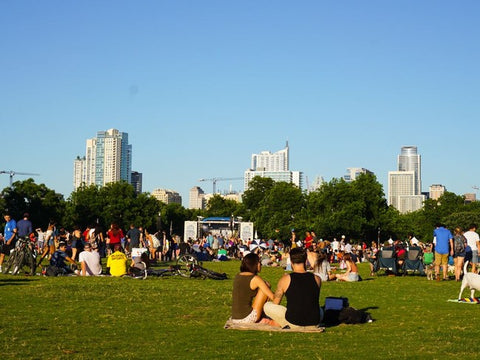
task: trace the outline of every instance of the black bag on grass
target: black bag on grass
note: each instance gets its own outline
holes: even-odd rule
[[[339,323],[350,324],[359,324],[368,322],[372,322],[372,319],[369,313],[366,312],[361,310],[358,310],[352,307],[348,307],[346,308],[345,308],[340,311],[338,319]]]

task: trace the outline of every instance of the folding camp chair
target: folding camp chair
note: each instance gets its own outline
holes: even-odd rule
[[[377,272],[381,269],[388,270],[392,271],[395,274],[397,274],[397,268],[396,259],[394,256],[394,250],[392,249],[383,249],[378,252],[377,260],[374,269],[375,272]]]
[[[408,271],[419,271],[420,275],[424,275],[424,267],[422,259],[422,251],[420,247],[411,247],[407,253],[407,257],[405,259],[403,266],[403,272],[405,276],[407,272]]]

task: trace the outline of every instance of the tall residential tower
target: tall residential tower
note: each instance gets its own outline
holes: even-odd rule
[[[285,148],[274,153],[267,151],[263,151],[259,154],[252,154],[251,163],[251,168],[245,171],[244,176],[244,189],[248,190],[249,183],[255,176],[268,177],[276,181],[282,181],[295,184],[300,188],[302,188],[303,175],[302,172],[289,170],[289,147],[287,141]]]
[[[132,146],[128,142],[128,134],[114,129],[108,129],[110,130],[97,132],[97,137],[86,140],[86,154],[84,158],[78,158],[75,160],[74,175],[74,189],[77,189],[82,183],[88,186],[93,184],[103,186],[108,183],[120,181],[124,181],[131,183]],[[81,184],[77,179],[82,179]],[[78,173],[82,171],[81,175]]]

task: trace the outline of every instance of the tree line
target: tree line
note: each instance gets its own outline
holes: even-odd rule
[[[306,192],[291,183],[276,182],[269,178],[256,177],[250,182],[249,189],[244,192],[241,203],[227,199],[217,194],[210,199],[205,210],[187,209],[179,204],[165,204],[146,193],[136,194],[133,187],[125,182],[111,183],[101,187],[93,185],[80,187],[67,198],[42,184],[36,184],[33,179],[18,181],[3,190],[0,197],[0,210],[10,212],[14,219],[20,219],[25,212],[29,213],[34,226],[45,229],[50,221],[69,229],[76,225],[82,228],[98,224],[106,229],[113,222],[125,229],[132,223],[154,231],[163,230],[170,234],[183,234],[184,220],[197,220],[197,216],[229,216],[242,217],[244,221],[253,221],[259,237],[283,240],[290,239],[292,229],[301,237],[306,230],[314,230],[319,238],[328,239],[345,235],[354,241],[373,241],[391,239],[405,239],[410,233],[422,241],[431,242],[433,229],[438,222],[452,228],[459,226],[466,229],[471,223],[480,224],[480,202],[467,203],[463,197],[448,191],[437,200],[427,199],[421,210],[401,215],[395,208],[388,206],[382,186],[373,174],[363,174],[352,182],[346,182],[342,179],[333,179],[314,191]]]

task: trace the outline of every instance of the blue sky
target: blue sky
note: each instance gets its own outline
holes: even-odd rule
[[[134,1],[2,0],[0,4],[0,123],[2,127],[2,155],[0,169],[36,173],[35,180],[67,196],[72,192],[73,158],[85,154],[85,139],[95,137],[97,131],[115,128],[128,133],[133,149],[133,169],[143,173],[143,191],[169,187],[182,193],[184,207],[188,205],[188,190],[196,184],[211,192],[211,184],[198,182],[199,178],[238,177],[250,166],[251,154],[265,150],[278,151],[289,141],[292,170],[303,171],[311,183],[318,174],[327,179],[343,176],[347,167],[366,167],[375,173],[387,192],[387,171],[396,170],[397,156],[402,145],[416,145],[422,157],[422,179],[424,192],[432,184],[442,184],[457,194],[473,192],[472,185],[480,185],[478,128],[480,84],[480,26],[478,22],[479,1],[248,1]],[[242,182],[218,182],[217,189],[243,189]],[[8,175],[0,175],[0,189],[8,185]]]

